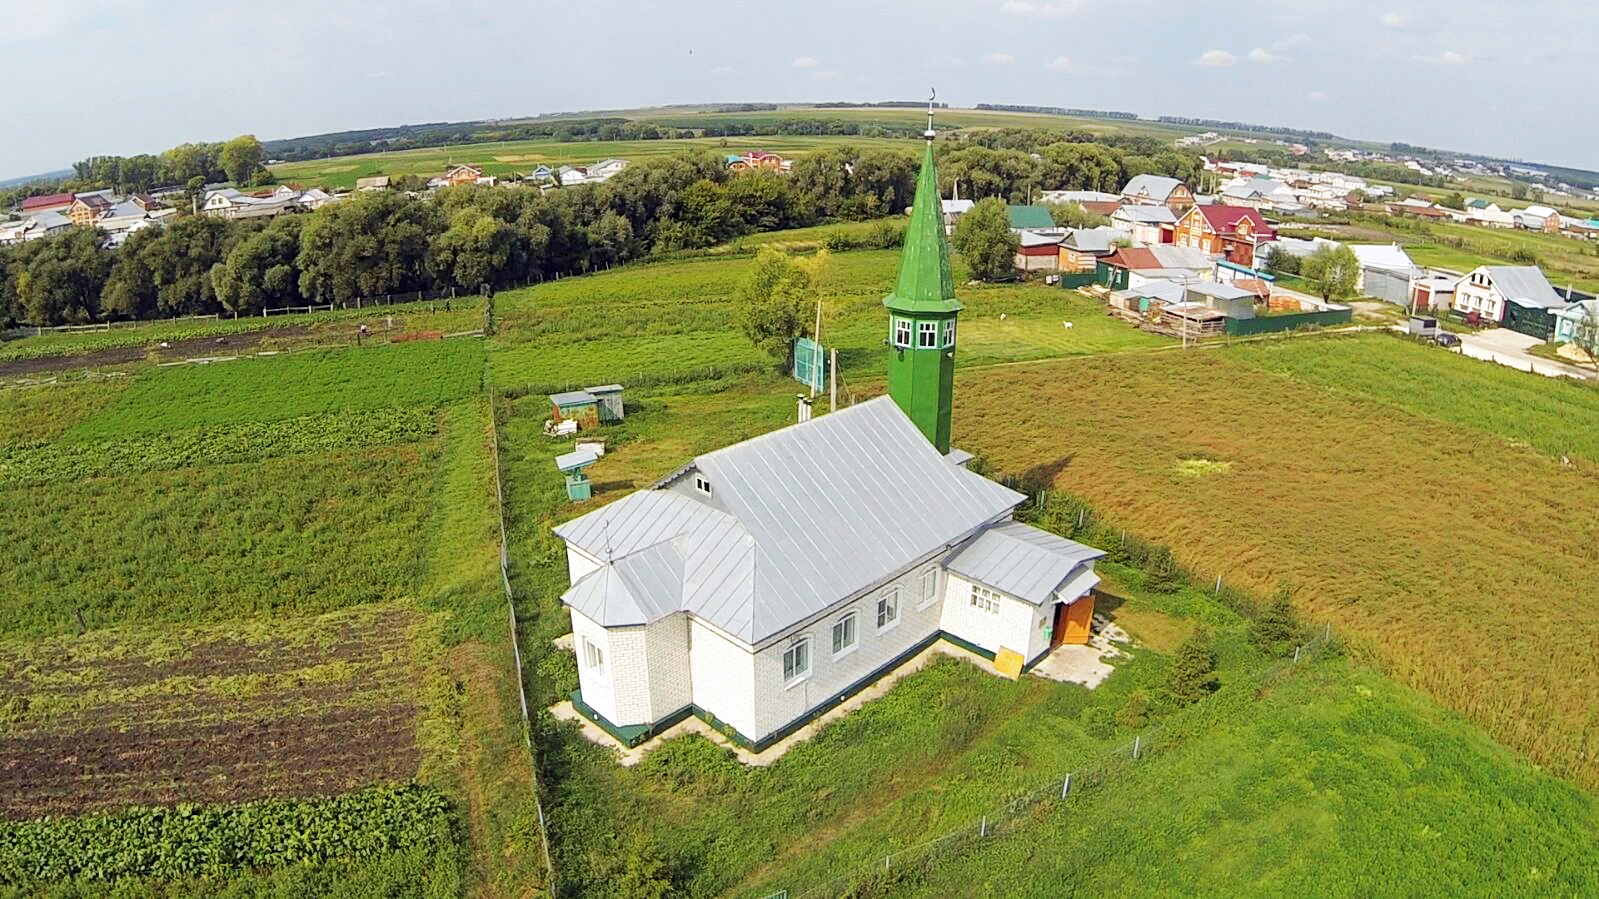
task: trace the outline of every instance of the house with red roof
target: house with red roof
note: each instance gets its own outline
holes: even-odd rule
[[[1210,205],[1193,207],[1177,223],[1174,234],[1174,244],[1199,250],[1208,254],[1219,254],[1227,261],[1246,266],[1251,265],[1257,245],[1275,240],[1277,236],[1275,231],[1253,207]]]
[[[20,205],[22,215],[28,217],[45,212],[59,212],[64,214],[73,203],[76,196],[71,192],[48,195],[30,197],[23,200]]]

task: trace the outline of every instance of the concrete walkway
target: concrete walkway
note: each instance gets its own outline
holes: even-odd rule
[[[1096,615],[1094,633],[1087,645],[1063,645],[1058,647],[1031,669],[1031,673],[1055,681],[1081,684],[1090,689],[1095,688],[1115,670],[1108,660],[1123,655],[1116,644],[1128,644],[1132,641],[1127,633],[1103,617]]]
[[[1591,379],[1597,375],[1593,370],[1533,355],[1529,349],[1544,342],[1539,338],[1505,328],[1491,328],[1472,334],[1461,334],[1461,351],[1464,355],[1551,377],[1567,376],[1579,379]]]
[[[1003,676],[990,661],[940,639],[859,693],[815,719],[788,737],[758,753],[741,748],[696,717],[691,717],[634,747],[628,748],[576,710],[570,701],[562,701],[549,709],[557,719],[578,722],[586,739],[617,752],[620,765],[631,766],[638,764],[646,754],[667,740],[689,733],[701,734],[715,744],[730,749],[742,764],[759,766],[770,765],[795,746],[809,739],[829,723],[859,708],[866,703],[885,694],[900,680],[921,669],[940,654],[961,659],[994,676]]]

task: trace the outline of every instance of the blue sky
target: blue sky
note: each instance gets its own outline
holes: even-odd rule
[[[278,0],[267,4],[214,0],[0,0],[0,55],[11,83],[0,88],[0,178],[59,168],[91,154],[153,152],[187,140],[221,140],[246,131],[265,139],[363,127],[686,102],[917,99],[933,84],[952,105],[992,102],[1066,106],[1227,119],[1326,130],[1354,138],[1400,141],[1599,169],[1599,113],[1585,63],[1599,28],[1599,3],[1569,2],[1290,0],[1196,3],[1173,0],[852,0],[768,0],[767,4],[590,0],[555,4],[476,0]]]

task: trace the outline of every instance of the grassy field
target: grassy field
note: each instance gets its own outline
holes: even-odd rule
[[[339,189],[354,188],[357,179],[377,175],[416,175],[427,178],[443,174],[451,165],[465,163],[478,165],[486,174],[509,179],[532,171],[538,166],[583,165],[614,157],[633,161],[691,151],[708,151],[732,155],[752,150],[763,150],[789,156],[845,143],[864,148],[875,147],[913,148],[910,142],[900,139],[855,137],[753,136],[743,137],[626,141],[592,141],[562,142],[551,139],[465,144],[382,153],[372,153],[272,165],[272,173],[281,181]]]
[[[496,300],[501,332],[489,343],[492,381],[502,386],[583,384],[682,375],[713,368],[745,370],[770,362],[751,346],[740,331],[735,303],[738,286],[752,266],[748,257],[704,258],[636,266],[502,294]],[[1040,358],[1152,348],[1171,344],[1169,340],[1134,329],[1104,314],[1103,306],[1074,292],[1028,282],[1016,285],[967,285],[961,288],[960,363],[965,367]],[[897,250],[835,253],[824,303],[823,343],[837,347],[845,385],[877,379],[884,370],[886,323],[880,300],[892,290],[898,262]],[[966,278],[957,262],[957,283]]]
[[[1264,591],[1291,584],[1298,607],[1344,632],[1363,658],[1460,713],[1548,769],[1591,788],[1599,785],[1599,723],[1588,700],[1599,690],[1599,611],[1592,603],[1598,541],[1599,468],[1583,458],[1567,466],[1545,448],[1575,440],[1592,396],[1528,375],[1515,391],[1468,390],[1474,376],[1492,383],[1500,372],[1490,366],[1461,367],[1462,383],[1452,384],[1430,348],[1374,338],[1356,345],[1318,340],[1293,349],[1257,348],[1088,360],[970,372],[957,380],[956,442],[1007,469],[1031,468],[1061,488],[1086,497],[1132,530],[1169,542],[1202,575]],[[1231,463],[1224,473],[1186,478],[1180,464],[1193,458]],[[1395,377],[1405,370],[1440,379],[1437,403],[1423,408],[1431,387]],[[1351,354],[1399,359],[1379,376],[1348,359]],[[1400,384],[1416,385],[1416,397],[1402,397]],[[1022,407],[1006,399],[1019,395],[1034,398]]]
[[[569,728],[546,721],[538,730],[557,865],[570,895],[629,895],[655,887],[683,896],[764,896],[783,888],[796,895],[880,864],[882,857],[975,822],[981,815],[1147,730],[1156,736],[1148,765],[1128,775],[1127,810],[1113,804],[1086,825],[1075,810],[1056,817],[1047,806],[1024,816],[1023,836],[1036,828],[1111,828],[1120,816],[1163,823],[1118,840],[1075,838],[1072,850],[1106,868],[1082,876],[1062,868],[1038,895],[1058,895],[1101,882],[1117,891],[1160,893],[1188,868],[1188,840],[1226,841],[1240,869],[1214,857],[1202,869],[1212,892],[1275,892],[1252,884],[1298,884],[1319,869],[1302,863],[1304,841],[1340,828],[1345,837],[1320,846],[1315,859],[1335,871],[1357,872],[1372,865],[1440,865],[1450,882],[1481,890],[1539,866],[1554,892],[1584,887],[1599,824],[1593,799],[1529,766],[1430,702],[1346,661],[1331,660],[1292,678],[1263,684],[1257,677],[1265,661],[1243,640],[1246,625],[1237,615],[1192,589],[1163,594],[1143,588],[1138,570],[1106,563],[1111,591],[1125,598],[1109,612],[1140,643],[1095,692],[1032,678],[1009,684],[952,659],[932,665],[766,768],[746,769],[700,738],[677,739],[629,770]],[[640,488],[694,455],[792,421],[791,389],[774,376],[753,374],[630,392],[628,421],[605,431],[608,454],[590,470],[596,498],[570,505],[548,457],[568,445],[539,435],[545,400],[536,395],[503,402],[502,452],[509,469],[514,584],[525,602],[532,701],[547,706],[575,684],[572,657],[547,643],[568,628],[557,598],[566,585],[563,555],[548,525]],[[1200,626],[1216,635],[1224,692],[1204,713],[1139,715],[1127,710],[1157,692],[1175,645]],[[1074,377],[1075,370],[1153,365],[1159,355],[986,369],[961,378],[969,398],[975,382],[1047,370],[1046,384],[1095,400],[1078,413],[1051,406],[1037,413],[1067,423],[1099,406],[1094,381]],[[928,895],[1005,895],[1026,885],[1025,876],[980,857],[944,879],[902,882],[873,896],[924,888]],[[1504,821],[1480,812],[1524,802],[1546,811]],[[1391,831],[1439,835],[1397,847],[1378,838]],[[1139,865],[1116,862],[1122,854],[1162,861],[1145,882]],[[976,447],[968,397],[956,415],[969,423],[961,445]],[[1513,854],[1487,852],[1508,834],[1522,841]],[[1015,403],[994,402],[995,413],[1015,417]],[[1238,378],[1275,378],[1238,365]],[[1056,436],[1052,453],[1069,450],[1074,440]],[[1181,805],[1163,798],[1178,782]]]
[[[134,364],[131,373],[0,392],[0,665],[0,751],[8,816],[210,801],[198,814],[226,816],[234,801],[264,796],[308,797],[286,813],[316,816],[323,802],[373,783],[420,782],[447,795],[453,848],[381,850],[295,866],[297,873],[214,864],[119,883],[118,896],[287,895],[294,890],[346,896],[519,896],[543,883],[531,760],[522,741],[517,684],[497,566],[498,542],[481,340],[459,340],[302,353],[173,369]],[[57,879],[47,895],[103,895],[104,883]],[[0,895],[12,895],[13,880],[0,875]],[[108,841],[124,825],[104,824]]]

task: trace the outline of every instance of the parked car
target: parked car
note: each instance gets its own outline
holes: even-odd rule
[[[1433,336],[1432,340],[1439,346],[1452,349],[1460,346],[1461,342],[1460,338],[1456,334],[1446,331],[1440,331]]]

